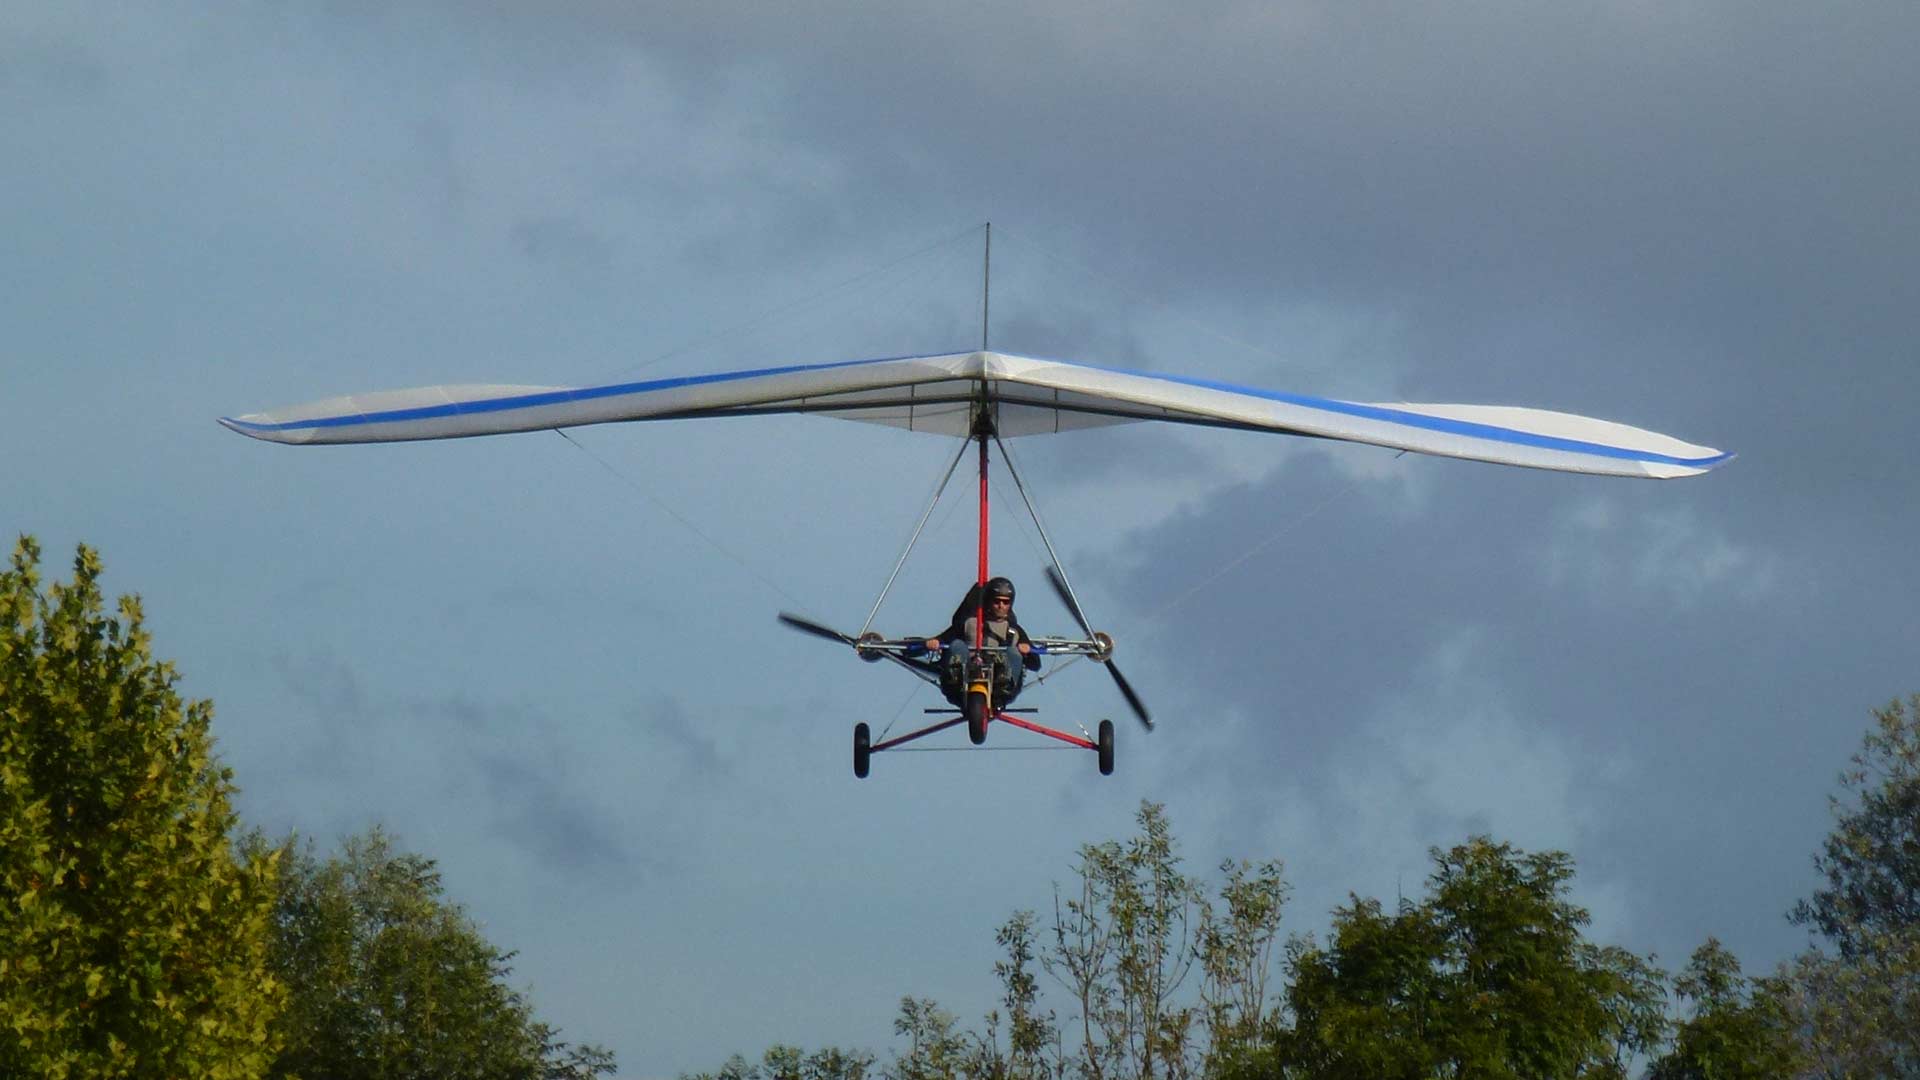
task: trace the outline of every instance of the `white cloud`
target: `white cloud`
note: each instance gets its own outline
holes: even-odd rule
[[[1760,545],[1739,543],[1688,505],[1636,511],[1612,496],[1595,496],[1572,505],[1554,524],[1553,539],[1540,556],[1540,568],[1548,584],[1577,589],[1599,604],[1616,604],[1631,596],[1651,598],[1677,609],[1689,609],[1718,598],[1749,605],[1765,602],[1783,589],[1783,559]]]

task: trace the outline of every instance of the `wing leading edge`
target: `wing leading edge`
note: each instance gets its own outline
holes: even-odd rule
[[[346,396],[219,421],[242,435],[289,444],[361,443],[470,437],[611,422],[772,413],[813,413],[956,436],[969,433],[971,410],[984,382],[1001,436],[1047,433],[1112,423],[1153,420],[1338,439],[1421,453],[1559,471],[1660,478],[1696,475],[1731,459],[1731,454],[1626,425],[1543,409],[1463,404],[1369,404],[1257,389],[1200,379],[985,352],[969,352],[792,366],[576,388],[487,385],[442,386]]]

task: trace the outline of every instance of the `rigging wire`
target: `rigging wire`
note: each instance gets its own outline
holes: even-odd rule
[[[908,256],[890,265],[901,266],[912,260],[914,264],[902,272],[889,277],[861,293],[863,310],[899,315],[905,313],[909,305],[924,296],[921,286],[928,277],[943,269],[941,257],[915,260],[915,256]],[[795,319],[791,325],[797,332],[822,322],[829,322],[837,325],[846,321],[845,315],[835,316],[831,305],[821,305]],[[892,267],[876,269],[876,274]],[[927,247],[922,254],[933,249]]]
[[[1067,657],[1054,665],[1048,670],[1035,677],[1026,685],[1030,688],[1038,687],[1062,671],[1069,668],[1074,664],[1087,658],[1083,655],[1076,654]]]
[[[710,344],[741,335],[771,319],[844,290],[972,235],[977,226],[969,225],[963,229],[943,233],[940,238],[896,258],[790,302],[776,306],[742,322],[685,343],[637,364],[606,372],[596,378],[638,371]],[[585,446],[562,429],[555,428],[556,433],[658,509],[764,585],[803,611],[811,608],[742,557],[600,455]],[[924,262],[910,279],[897,278],[886,287],[886,291],[904,290],[907,281],[918,282],[929,270]],[[895,301],[904,306],[905,299]]]
[[[1213,572],[1170,600],[1145,613],[1141,621],[1147,623],[1157,622],[1178,606],[1233,571],[1325,510],[1338,500],[1353,493],[1355,488],[1351,484],[1332,493],[1307,512],[1284,523],[1274,532],[1237,557],[1221,565]],[[1067,658],[1031,681],[1029,685],[1038,686],[1085,657],[1076,655]]]
[[[1017,507],[1007,504],[1002,495],[995,494],[991,497],[999,517],[1010,517],[1014,521],[1018,534],[1025,543],[1036,562],[1044,562],[1046,558],[1036,540],[1031,526],[1027,519],[1008,513]]]
[[[811,610],[809,606],[752,565],[744,558],[700,528],[694,523],[605,459],[576,440],[563,429],[555,428],[554,432],[578,449],[627,486],[740,568],[801,610]]]
[[[885,742],[891,731],[907,708],[920,694],[920,687],[916,684],[914,688],[895,710],[878,736],[872,739],[873,742]]]
[[[776,317],[835,294],[974,234],[978,226],[970,225],[882,264],[782,305],[778,305],[740,323],[680,345],[643,362],[608,374],[638,371],[706,345],[740,335]],[[804,611],[809,606],[604,458],[556,427],[554,431],[627,486],[759,582]],[[1169,302],[1128,285],[1113,276],[1058,254],[1016,231],[1013,236],[1049,260],[1109,285],[1219,340],[1269,359],[1289,362],[1272,351],[1221,332],[1183,314]],[[1146,621],[1156,621],[1354,491],[1351,484],[1329,495],[1309,511],[1283,524],[1278,530],[1145,616]],[[925,526],[966,449],[964,445],[949,468],[867,620],[869,627],[908,554]],[[1035,506],[1019,477],[1006,443],[996,437],[1004,460],[1020,492],[1053,566],[1060,566]],[[1069,656],[1029,682],[1035,688],[1083,657]],[[1020,534],[1037,558],[1032,535],[1016,514]],[[961,501],[952,503],[936,529],[943,528],[957,511]],[[889,731],[913,696],[907,697],[885,729]],[[897,278],[886,290],[904,289],[904,282]],[[923,264],[912,278],[916,281],[928,271]]]
[[[940,501],[960,461],[969,447],[964,442],[943,474],[925,510],[914,528],[856,637],[864,636],[871,628],[873,622],[926,524]]]
[[[1172,599],[1158,606],[1145,616],[1147,621],[1156,621],[1165,616],[1168,612],[1240,566],[1325,510],[1337,501],[1354,493],[1357,489],[1350,478],[1345,485],[1331,493],[1308,511],[1282,524],[1279,529],[1236,558],[1220,566],[1211,574]],[[1402,450],[1396,457],[1402,456],[1408,451]]]
[[[1035,502],[1028,490],[1013,457],[1011,449],[997,434],[994,440],[999,449],[1008,474],[1012,478],[1024,504],[1032,525],[1045,549],[1045,557],[1061,574],[1064,581],[1065,573],[1060,560],[1049,539]],[[1026,532],[1027,521],[1016,516],[1014,520],[1019,524],[1022,534],[1032,549],[1032,535]],[[1034,552],[1037,558],[1041,554],[1036,548]]]

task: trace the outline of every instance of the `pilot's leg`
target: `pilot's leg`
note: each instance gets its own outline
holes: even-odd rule
[[[1004,696],[1003,705],[1011,703],[1022,687],[1025,673],[1024,658],[1019,652],[1017,641],[1007,643],[1003,664]]]
[[[944,652],[941,689],[951,704],[963,705],[967,689],[966,677],[967,663],[970,653],[970,646],[963,639],[946,643]]]

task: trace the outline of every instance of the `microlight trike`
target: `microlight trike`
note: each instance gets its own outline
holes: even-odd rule
[[[1182,374],[1130,370],[996,352],[987,346],[984,288],[981,347],[955,352],[780,366],[592,386],[450,385],[352,395],[220,420],[235,432],[273,442],[310,445],[444,439],[548,430],[599,423],[803,413],[875,423],[964,439],[948,477],[971,446],[977,446],[980,492],[978,582],[988,579],[987,461],[990,442],[1112,424],[1154,421],[1349,441],[1409,452],[1565,472],[1661,479],[1700,475],[1734,455],[1624,424],[1535,408],[1469,404],[1364,403],[1252,388]],[[1020,712],[995,705],[990,684],[976,695],[971,680],[954,717],[896,739],[872,743],[863,724],[855,728],[855,772],[865,776],[872,755],[964,722],[975,744],[998,722],[1097,752],[1102,773],[1113,768],[1113,725],[1103,720],[1096,734],[1075,735],[1039,725]],[[1100,660],[1134,713],[1150,728],[1147,710],[1112,662],[1113,638],[1092,629],[1048,542],[1049,578],[1085,636],[1043,640],[1047,653]],[[848,635],[810,618],[783,613],[786,625],[847,645],[861,658],[891,660],[936,683],[939,675],[910,640],[885,640],[867,629]]]

